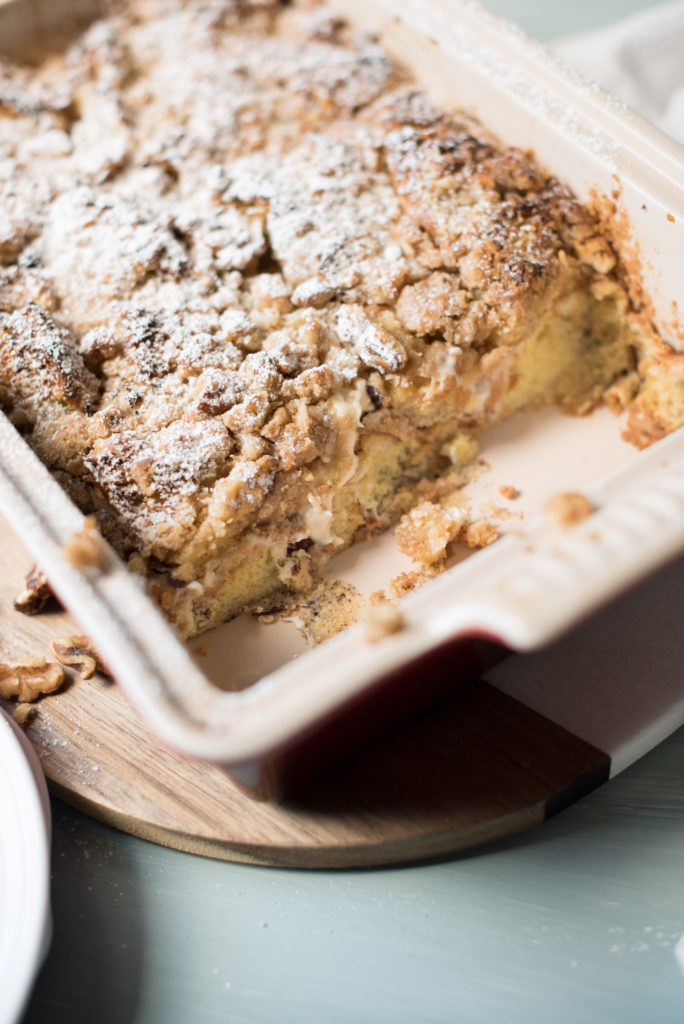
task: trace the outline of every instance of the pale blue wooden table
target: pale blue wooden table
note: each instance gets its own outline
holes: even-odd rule
[[[622,775],[555,819],[519,837],[460,858],[423,866],[363,872],[307,872],[272,870],[214,862],[164,849],[116,832],[54,801],[53,891],[54,941],[26,1014],[26,1023],[192,1024],[219,1020],[245,1024],[431,1024],[505,1021],[509,1024],[635,1024],[684,1022],[684,978],[673,949],[684,930],[684,729]],[[543,39],[598,26],[648,5],[645,0],[490,0],[490,6]]]

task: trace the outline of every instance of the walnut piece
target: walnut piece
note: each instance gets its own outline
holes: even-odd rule
[[[34,704],[24,702],[16,705],[13,711],[13,719],[19,726],[23,728],[27,726],[32,718],[36,715],[37,709]]]
[[[52,591],[45,575],[34,565],[26,576],[25,588],[14,601],[14,609],[26,615],[33,615],[42,611],[45,605],[52,595]]]
[[[107,673],[97,653],[92,646],[88,637],[84,635],[73,635],[75,636],[59,637],[52,641],[51,650],[54,656],[60,664],[75,669],[83,679],[91,679],[97,670]]]
[[[16,698],[22,702],[33,702],[43,695],[55,692],[61,687],[65,679],[64,669],[60,666],[43,658],[36,658],[12,664],[0,663],[0,697],[7,699]]]
[[[569,529],[579,524],[591,515],[595,510],[594,506],[586,496],[577,492],[564,492],[553,496],[546,504],[545,513],[548,519],[557,526],[563,529]]]
[[[76,532],[70,541],[62,547],[62,554],[76,569],[104,569],[108,561],[107,549],[105,543],[100,534],[94,517],[88,516],[84,521],[82,529]]]

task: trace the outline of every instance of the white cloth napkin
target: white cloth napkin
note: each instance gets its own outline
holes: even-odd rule
[[[598,31],[564,38],[551,44],[551,48],[569,64],[590,77],[618,98],[680,142],[684,144],[684,1],[673,2],[645,10]]]

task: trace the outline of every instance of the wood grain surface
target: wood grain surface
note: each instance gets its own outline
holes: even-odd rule
[[[459,691],[450,701],[389,735],[280,805],[257,803],[241,791],[220,767],[189,761],[162,747],[148,732],[118,685],[101,676],[85,681],[72,675],[63,691],[42,699],[27,728],[53,791],[94,816],[128,832],[171,847],[228,860],[286,866],[329,867],[367,866],[424,859],[467,848],[536,824],[607,778],[609,763],[607,756],[489,685],[479,682]],[[31,561],[5,525],[0,529],[2,625],[0,649],[3,659],[48,654],[51,638],[79,631],[69,615],[56,610],[29,617],[14,611],[12,604]]]

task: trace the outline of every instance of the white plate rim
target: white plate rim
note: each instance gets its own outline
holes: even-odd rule
[[[29,741],[15,723],[0,708],[0,907],[0,991],[2,995],[0,1024],[16,1024],[23,1013],[37,973],[48,947],[51,935],[49,896],[50,876],[50,838],[51,820],[48,793],[39,760]]]

